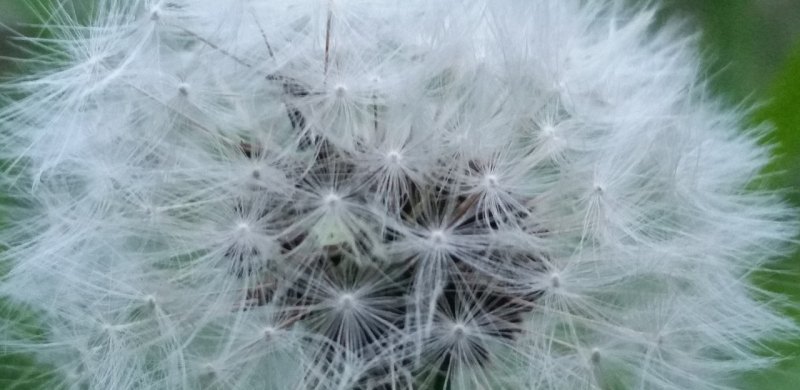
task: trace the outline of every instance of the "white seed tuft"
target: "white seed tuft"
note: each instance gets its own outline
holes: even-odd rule
[[[774,194],[754,189],[759,174],[770,160],[761,128],[747,129],[743,115],[708,96],[695,41],[647,6],[622,7],[623,0],[299,0],[295,1],[209,0],[95,0],[92,22],[82,26],[66,0],[43,21],[49,33],[26,40],[35,57],[23,66],[32,73],[5,82],[0,90],[0,159],[5,162],[4,191],[18,201],[3,203],[0,299],[37,315],[0,328],[0,345],[10,352],[30,353],[55,371],[43,388],[108,389],[426,389],[438,385],[453,389],[723,389],[737,385],[733,374],[768,366],[775,357],[763,356],[762,343],[797,327],[767,303],[747,275],[785,254],[797,230],[793,211]]]

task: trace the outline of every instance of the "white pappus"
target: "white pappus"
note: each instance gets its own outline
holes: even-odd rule
[[[796,233],[795,213],[780,197],[755,185],[770,151],[760,144],[766,129],[745,127],[744,113],[726,107],[708,94],[694,36],[676,22],[657,22],[656,6],[623,7],[623,0],[297,0],[93,0],[90,22],[80,23],[71,1],[63,0],[44,21],[48,35],[22,39],[31,56],[18,60],[28,73],[2,82],[5,104],[0,111],[0,157],[4,165],[3,188],[12,200],[2,206],[7,223],[0,232],[0,296],[33,317],[37,331],[23,332],[10,319],[0,330],[7,351],[32,354],[53,371],[43,388],[84,389],[665,389],[733,389],[737,373],[768,366],[775,359],[760,350],[760,343],[796,329],[769,301],[778,299],[749,282],[752,271],[784,255]]]

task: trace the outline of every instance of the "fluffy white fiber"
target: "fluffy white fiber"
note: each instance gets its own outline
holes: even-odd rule
[[[795,329],[747,279],[752,270],[782,255],[795,230],[791,211],[775,196],[751,186],[770,156],[758,142],[763,130],[743,128],[743,117],[708,96],[694,41],[680,25],[657,23],[652,8],[624,8],[621,1],[535,0],[298,0],[96,0],[90,24],[79,23],[67,0],[44,20],[49,34],[22,43],[32,55],[19,61],[29,73],[3,83],[9,103],[0,113],[0,152],[6,168],[4,188],[15,201],[4,206],[1,295],[36,318],[41,331],[25,338],[5,325],[1,341],[8,351],[33,353],[55,371],[46,389],[356,389],[722,389],[734,387],[737,373],[770,365],[772,357],[759,353],[761,342]]]

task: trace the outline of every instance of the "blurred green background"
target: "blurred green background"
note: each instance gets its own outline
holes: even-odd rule
[[[769,141],[776,144],[777,157],[770,171],[775,174],[766,184],[787,190],[787,198],[800,208],[800,91],[800,0],[656,0],[647,2],[663,4],[663,17],[682,19],[702,31],[703,53],[714,92],[733,105],[744,103],[747,107],[756,104],[760,107],[751,117],[753,123],[771,122],[775,129]],[[14,70],[14,66],[1,58],[19,55],[11,43],[12,35],[5,26],[26,34],[36,34],[36,28],[25,25],[36,21],[49,4],[68,3],[75,0],[0,0],[0,78]],[[771,370],[752,374],[742,380],[742,389],[800,390],[800,339],[774,342],[765,347],[777,350],[788,357]],[[800,323],[800,253],[776,266],[779,272],[768,271],[756,276],[763,287],[790,297],[795,309],[787,309]],[[3,355],[0,345],[0,388],[26,389],[34,386],[36,373],[25,367],[30,361],[23,357]],[[35,379],[19,381],[20,376],[31,376]],[[0,309],[5,315],[11,312]],[[635,4],[642,1],[630,0]]]

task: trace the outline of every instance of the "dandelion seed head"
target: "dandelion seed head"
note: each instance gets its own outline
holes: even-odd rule
[[[797,230],[792,211],[777,195],[754,186],[770,158],[762,127],[748,128],[743,114],[716,101],[707,91],[695,39],[671,21],[661,21],[653,5],[623,7],[619,0],[472,1],[300,0],[294,2],[183,0],[96,0],[91,20],[84,25],[68,6],[59,7],[42,22],[50,33],[26,40],[33,54],[29,74],[3,82],[0,115],[0,158],[9,163],[2,182],[16,202],[2,206],[9,222],[1,231],[0,296],[37,312],[37,337],[0,333],[0,341],[11,350],[32,354],[55,371],[50,388],[127,389],[424,389],[440,386],[452,389],[721,389],[735,387],[734,374],[770,365],[760,344],[797,328],[764,300],[775,299],[752,285],[747,275],[785,254]]]

